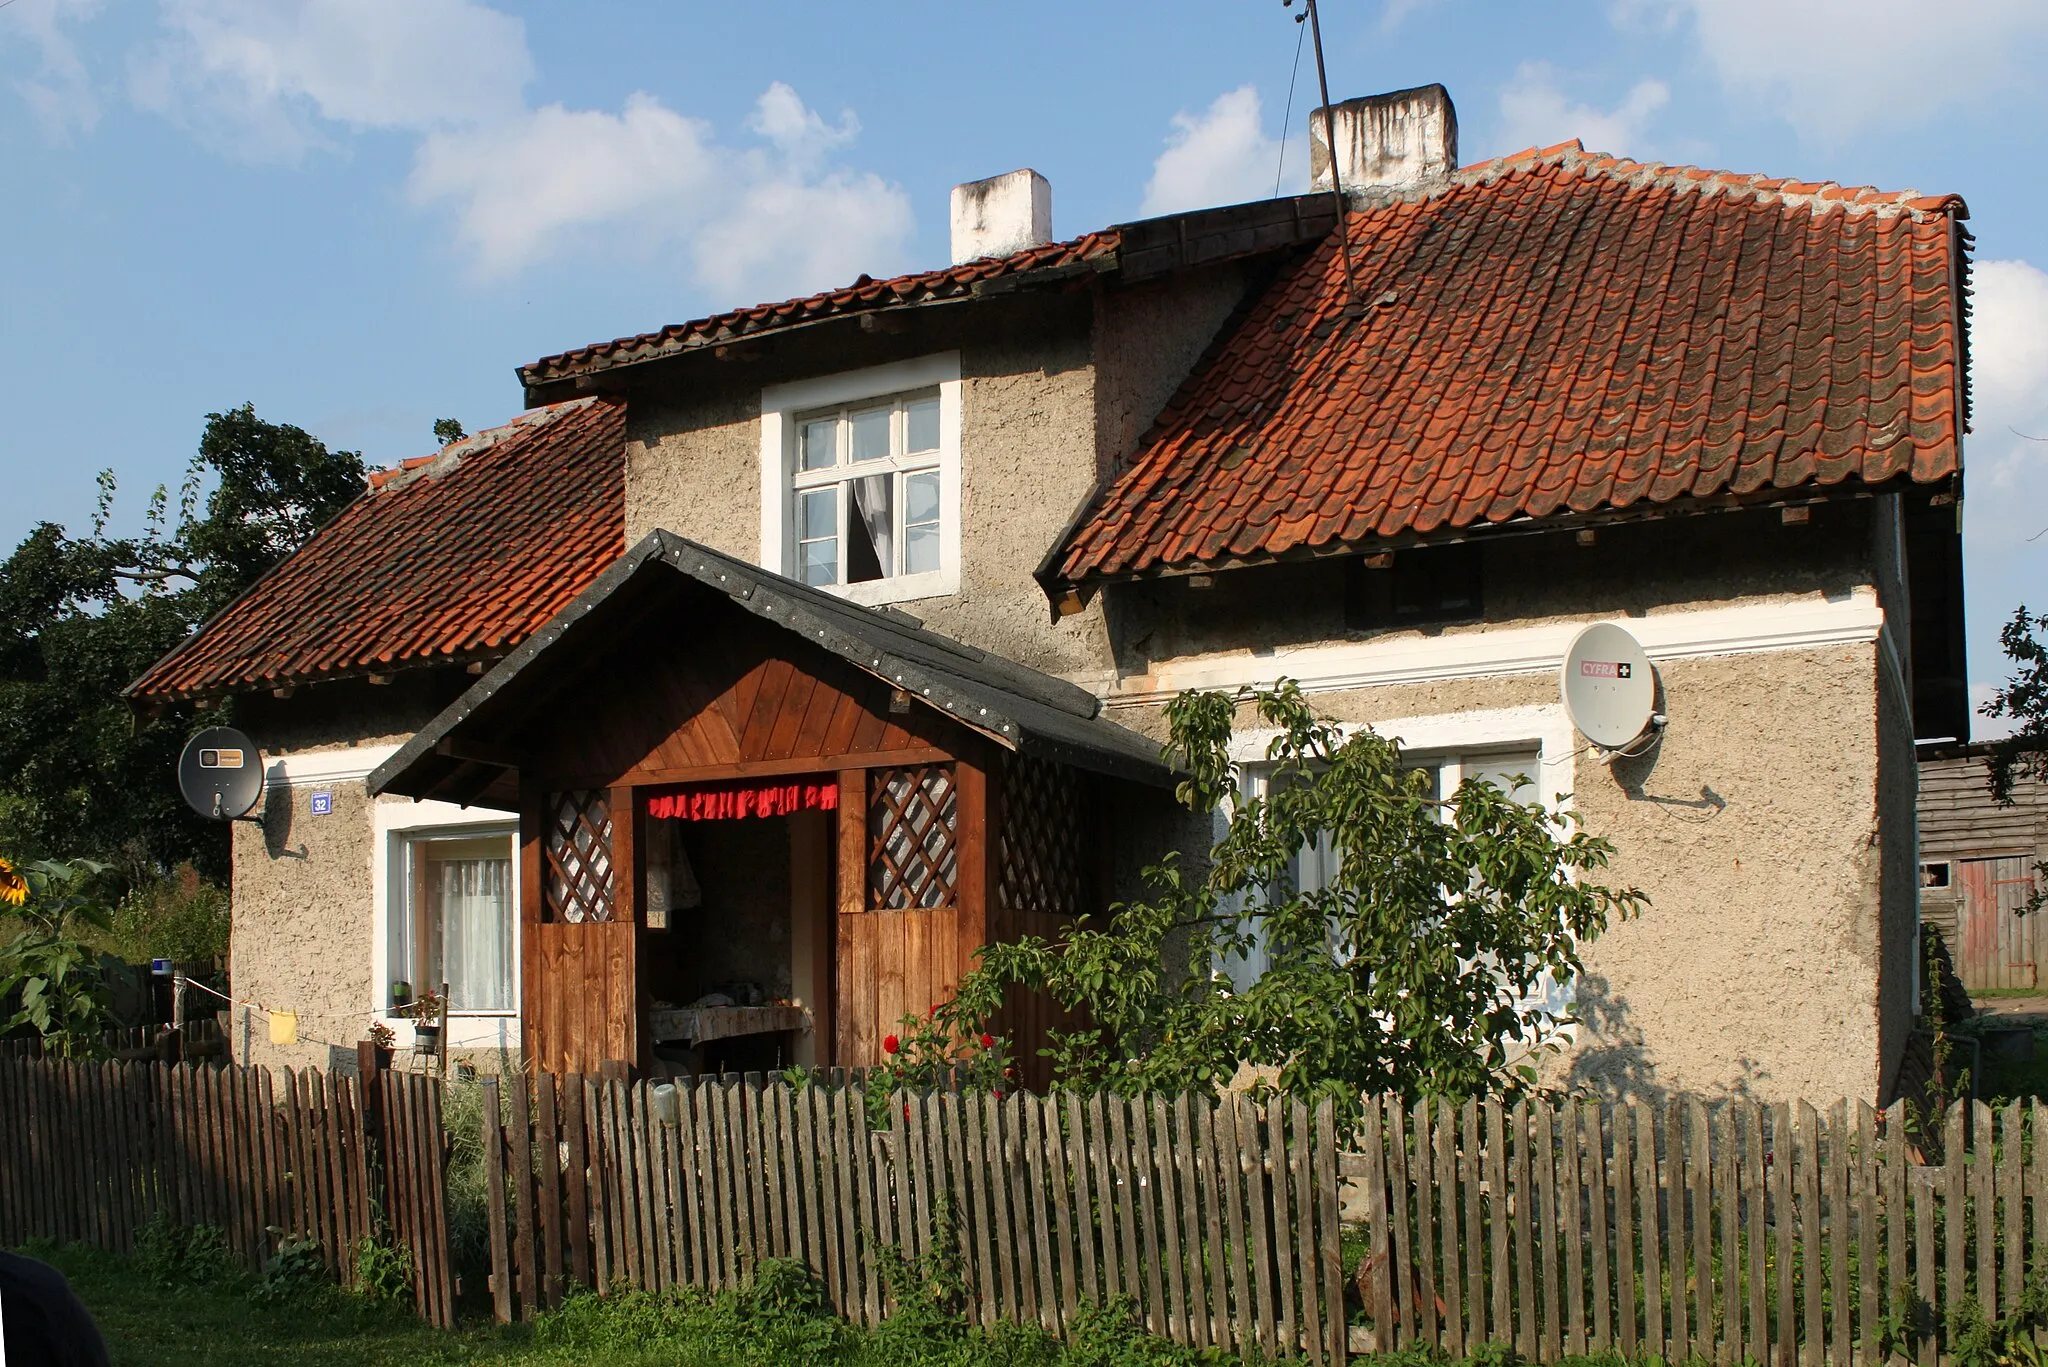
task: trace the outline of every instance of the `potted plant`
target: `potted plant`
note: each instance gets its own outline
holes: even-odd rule
[[[392,1029],[380,1021],[371,1022],[368,1031],[368,1042],[374,1047],[377,1065],[380,1070],[388,1069],[394,1056],[396,1039]]]
[[[416,1051],[424,1053],[438,1053],[445,1013],[445,1002],[438,992],[429,989],[420,993],[413,1004],[411,1012],[414,1024]]]

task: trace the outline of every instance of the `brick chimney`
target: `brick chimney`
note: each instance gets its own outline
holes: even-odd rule
[[[955,186],[951,193],[951,255],[955,264],[987,257],[1003,256],[1051,242],[1051,190],[1048,180],[1034,170],[1020,169],[1003,175]]]
[[[1431,85],[1349,100],[1332,107],[1338,179],[1346,192],[1373,187],[1408,187],[1442,182],[1457,166],[1457,119],[1450,95],[1442,84]],[[1310,114],[1310,165],[1313,190],[1328,191],[1333,188],[1330,149],[1323,108]]]

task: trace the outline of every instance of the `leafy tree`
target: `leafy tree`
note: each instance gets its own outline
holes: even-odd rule
[[[113,537],[106,530],[117,489],[112,471],[101,473],[99,510],[85,535],[48,522],[37,525],[0,566],[0,848],[28,857],[86,856],[118,864],[132,882],[188,861],[214,880],[225,876],[226,842],[221,829],[186,811],[170,779],[193,716],[179,707],[152,718],[136,718],[121,690],[359,494],[366,483],[359,454],[332,451],[300,428],[263,421],[247,406],[209,416],[174,511],[162,486],[150,498],[141,536]]]
[[[18,870],[0,859],[0,878],[5,880],[0,906],[8,909],[12,934],[0,928],[0,1001],[19,999],[16,1011],[0,1027],[0,1034],[32,1027],[48,1045],[71,1057],[95,1051],[109,1019],[107,987],[89,933],[108,929],[111,913],[91,888],[107,867],[89,860],[33,862]]]
[[[1992,743],[1987,759],[1993,796],[2002,804],[2012,805],[2015,783],[2025,777],[2048,783],[2048,644],[2037,633],[2048,632],[2048,614],[2031,615],[2023,605],[2001,629],[2001,646],[2014,668],[2011,678],[1980,709],[1985,716],[2011,718],[2017,725],[2013,734]]]
[[[1089,1024],[1054,1036],[1050,1054],[1059,1085],[1127,1091],[1214,1091],[1246,1064],[1273,1070],[1284,1091],[1334,1096],[1348,1110],[1362,1093],[1458,1097],[1523,1091],[1536,1082],[1535,1059],[1554,1046],[1566,1019],[1551,990],[1580,971],[1580,945],[1647,900],[1635,889],[1612,889],[1585,878],[1608,864],[1610,843],[1574,830],[1574,817],[1515,802],[1497,787],[1473,778],[1439,801],[1429,775],[1405,763],[1395,742],[1363,729],[1350,734],[1315,714],[1291,682],[1269,693],[1185,694],[1169,706],[1170,756],[1187,775],[1177,795],[1194,812],[1229,808],[1229,827],[1199,876],[1171,858],[1147,872],[1149,899],[1113,907],[1104,926],[1079,921],[1060,944],[1037,938],[988,947],[945,1014],[963,1034],[994,1013],[1011,987],[1042,988]],[[1266,755],[1273,768],[1267,797],[1246,797],[1228,750],[1238,706],[1248,703],[1277,734]],[[1294,886],[1296,856],[1322,841],[1337,855],[1337,872],[1322,889]],[[1234,988],[1223,970],[1256,944],[1264,948],[1271,966],[1250,987]]]
[[[455,418],[441,418],[435,420],[432,426],[434,437],[444,446],[464,439],[466,435],[462,423]]]

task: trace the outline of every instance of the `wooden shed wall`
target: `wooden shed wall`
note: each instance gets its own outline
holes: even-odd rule
[[[1922,761],[1920,767],[1919,815],[1921,858],[1925,861],[2019,853],[2048,848],[2048,785],[2024,780],[2016,786],[2014,806],[2000,806],[1990,795],[1984,758],[1975,754]]]

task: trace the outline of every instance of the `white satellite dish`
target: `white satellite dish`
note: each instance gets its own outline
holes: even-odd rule
[[[1655,721],[1656,679],[1644,649],[1629,632],[1616,624],[1604,622],[1587,626],[1576,635],[1564,659],[1560,683],[1564,704],[1573,723],[1594,744],[1611,751],[1637,740]]]

